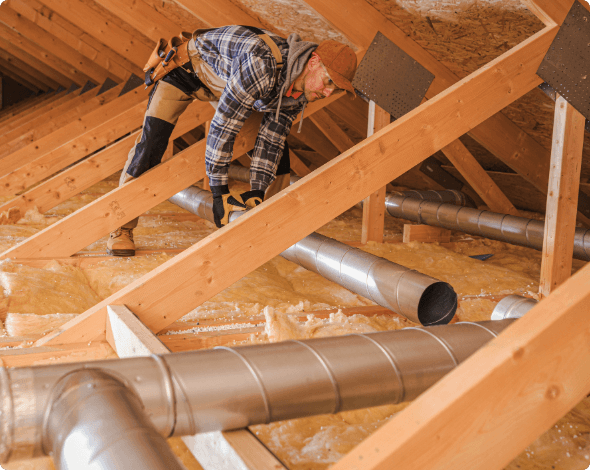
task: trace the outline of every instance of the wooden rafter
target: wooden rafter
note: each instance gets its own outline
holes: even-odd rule
[[[75,98],[76,93],[67,93],[63,91],[59,93],[55,93],[50,99],[43,100],[39,105],[29,109],[28,112],[19,114],[13,117],[7,122],[2,122],[2,130],[0,131],[0,135],[4,136],[18,128],[35,119],[39,116],[49,112]]]
[[[12,70],[0,65],[0,76],[8,77],[16,81],[35,93],[42,91],[47,91],[49,88],[49,86],[42,83],[39,83],[36,85],[28,81],[24,78],[18,75]]]
[[[188,11],[192,15],[199,19],[211,27],[219,27],[232,24],[240,24],[258,27],[264,26],[255,18],[247,13],[229,0],[201,0],[197,1],[191,0],[176,0],[174,1]]]
[[[115,140],[136,129],[142,124],[146,104],[147,94],[144,90],[136,89],[108,103],[33,143],[6,156],[0,160],[0,179],[3,183],[0,193],[6,195],[13,195],[25,189]],[[120,85],[115,90],[119,89],[124,85]]]
[[[135,65],[142,68],[153,50],[133,35],[108,21],[97,12],[82,2],[77,0],[40,0],[40,2],[60,15],[61,17],[83,29],[94,38],[128,60]]]
[[[68,88],[73,82],[82,85],[86,82],[82,77],[71,75],[68,71],[68,66],[47,50],[0,22],[0,40],[0,46],[28,64],[44,75],[60,85]],[[11,45],[8,49],[5,46],[6,42]]]
[[[18,82],[23,82],[24,85],[36,90],[48,91],[51,86],[48,82],[50,81],[44,77],[43,81],[42,81],[26,72],[24,68],[20,68],[16,65],[15,58],[6,57],[8,56],[4,51],[0,51],[0,69],[4,74],[9,76]]]
[[[80,39],[74,34],[57,23],[57,15],[45,16],[35,9],[34,6],[42,8],[41,4],[36,4],[35,0],[9,0],[8,4],[13,10],[58,39],[67,44],[98,67],[99,75],[96,77],[97,81],[105,81],[99,78],[103,75],[110,78],[118,82],[124,81],[129,78],[131,71],[127,70],[115,60],[120,60],[113,54],[108,54],[105,47],[96,48]]]
[[[534,74],[557,31],[556,27],[541,31],[454,86],[341,155],[247,214],[188,249],[81,315],[41,342],[46,344],[80,341],[103,337],[107,304],[124,303],[153,331],[158,331],[216,294],[376,190],[414,166],[473,127],[537,86],[541,80]],[[172,165],[185,151],[166,163],[115,191],[125,196],[125,189],[137,182],[136,194],[141,194],[144,186],[153,195],[151,174],[168,177],[171,186],[183,176],[174,173]],[[128,200],[130,212],[119,220],[104,204],[108,200],[106,196],[93,203],[100,213],[109,215],[100,222],[104,227],[94,231],[99,236],[143,211],[142,201]],[[26,242],[4,253],[7,257],[20,251],[24,257],[37,257],[45,251],[44,245],[32,241],[47,236],[42,231]],[[200,172],[193,179],[202,178],[203,149],[199,159],[193,154],[191,160]],[[49,228],[65,237],[70,232],[55,227],[64,222],[67,218]],[[249,240],[248,250],[244,250],[236,238]],[[70,238],[66,244],[62,238],[61,246],[74,242],[76,250],[81,243]],[[156,187],[163,197],[173,189]],[[175,308],[172,313],[168,307],[173,297]],[[55,246],[52,252],[57,255],[61,248]],[[448,117],[440,121],[441,115]]]
[[[306,0],[306,3],[360,47],[367,48],[377,31],[380,31],[402,49],[435,75],[434,81],[426,94],[427,98],[431,98],[454,84],[459,80],[457,76],[420,46],[365,0]],[[550,151],[539,144],[502,113],[491,117],[484,122],[470,130],[470,135],[499,159],[521,175],[543,194],[547,194],[550,155]],[[561,24],[574,0],[541,0],[526,0],[527,5],[549,24]],[[587,222],[586,218],[580,213],[579,218]]]
[[[129,151],[141,131],[137,131],[117,142],[98,153],[82,161],[34,187],[16,198],[0,205],[0,213],[17,208],[23,216],[27,211],[35,206],[40,213],[44,213],[54,207],[123,168]],[[211,118],[214,110],[209,106],[203,106],[199,103],[193,103],[187,109],[177,124],[171,136],[172,140],[200,125],[206,120]]]

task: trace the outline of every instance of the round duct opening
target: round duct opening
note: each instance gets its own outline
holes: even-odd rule
[[[436,282],[427,287],[424,291],[420,299],[418,307],[418,319],[423,326],[447,324],[451,321],[457,309],[457,296],[452,286],[444,282]]]

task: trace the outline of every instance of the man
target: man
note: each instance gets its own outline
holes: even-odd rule
[[[206,149],[206,171],[214,198],[213,210],[217,227],[227,225],[229,212],[255,206],[288,185],[289,153],[286,138],[297,115],[304,110],[306,103],[327,97],[337,90],[345,90],[355,95],[351,83],[356,67],[356,56],[350,47],[335,41],[324,41],[319,45],[301,40],[297,34],[291,34],[287,40],[266,31],[244,26],[227,26],[215,29],[195,32],[188,44],[189,62],[169,73],[154,86],[148,104],[142,133],[131,150],[120,180],[121,185],[160,163],[177,120],[193,99],[218,101],[215,114],[210,126]],[[251,152],[250,189],[237,199],[229,195],[227,175],[236,136],[244,123],[253,111],[264,113],[254,148]],[[138,224],[137,218],[111,233],[107,246],[107,253],[117,256],[132,256],[136,253],[132,231]]]

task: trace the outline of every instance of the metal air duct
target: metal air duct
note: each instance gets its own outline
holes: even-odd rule
[[[409,190],[407,191],[398,191],[387,193],[386,197],[395,196],[411,197],[416,199],[447,203],[469,207],[475,207],[473,200],[463,192],[455,190],[445,190],[437,191],[429,190],[423,191]],[[230,165],[228,176],[234,180],[249,183],[250,179],[250,169],[236,165]],[[290,183],[293,184],[302,178],[292,174],[290,178]],[[356,205],[356,207],[362,208],[363,200]]]
[[[522,317],[538,303],[535,299],[528,298],[517,295],[510,295],[505,297],[497,304],[492,313],[491,320],[517,319]]]
[[[386,210],[391,216],[410,220],[418,223],[441,227],[487,238],[535,249],[542,250],[544,234],[544,222],[531,219],[442,203],[423,201],[408,197],[396,196],[387,196],[386,201]],[[590,230],[576,227],[574,243],[574,258],[590,262]]]
[[[281,253],[282,257],[318,274],[360,295],[413,321],[424,325],[443,324],[450,322],[457,309],[457,296],[452,287],[448,284],[407,268],[319,234],[313,233]],[[190,187],[168,199],[175,204],[202,218],[213,221],[212,207],[213,198],[211,193],[196,187]],[[245,212],[233,212],[230,216],[231,221]]]
[[[40,366],[28,368],[0,369],[0,463],[54,453],[59,470],[121,468],[176,469],[157,436],[148,429],[148,420],[160,436],[167,437],[243,428],[251,425],[401,402],[414,399],[510,325],[514,319],[476,323],[462,323],[424,328],[410,328],[394,331],[231,348],[226,347],[166,355]],[[100,466],[103,458],[122,463],[110,466]],[[152,458],[157,462],[151,464],[145,461]]]

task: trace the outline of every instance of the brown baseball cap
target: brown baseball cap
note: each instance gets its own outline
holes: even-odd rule
[[[315,51],[328,71],[330,77],[337,87],[349,91],[355,96],[354,88],[351,83],[354,77],[357,66],[357,60],[356,55],[351,47],[333,40],[326,40],[321,42]]]

